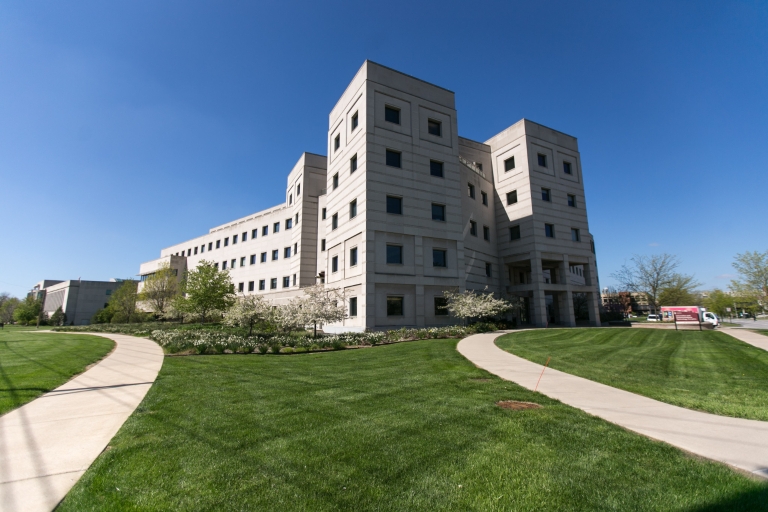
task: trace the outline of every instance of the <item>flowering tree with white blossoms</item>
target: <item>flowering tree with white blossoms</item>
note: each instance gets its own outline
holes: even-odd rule
[[[316,337],[317,325],[321,325],[341,321],[347,317],[343,294],[338,288],[327,288],[322,284],[317,284],[303,289],[304,295],[296,299],[294,305],[296,308],[294,312],[301,325],[305,326],[311,324],[313,325],[314,333]]]
[[[234,326],[248,327],[249,330],[248,335],[252,334],[253,328],[256,324],[270,320],[272,309],[272,305],[261,296],[257,295],[243,295],[237,299],[231,307],[224,314],[223,322],[225,325]]]
[[[479,293],[474,290],[466,290],[462,292],[450,291],[444,291],[444,296],[447,301],[446,309],[454,316],[462,319],[465,323],[468,318],[481,318],[497,316],[511,309],[512,305],[504,299],[495,299],[492,293]]]

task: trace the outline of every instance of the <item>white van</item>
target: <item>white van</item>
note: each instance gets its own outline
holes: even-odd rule
[[[647,317],[647,321],[652,322],[662,321],[661,320],[660,315],[653,314],[649,314]]]

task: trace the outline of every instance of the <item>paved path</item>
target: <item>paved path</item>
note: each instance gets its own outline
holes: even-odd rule
[[[739,328],[722,328],[721,331],[739,340],[764,350],[768,351],[768,336]]]
[[[726,463],[768,479],[768,422],[726,417],[685,409],[548,368],[541,379],[538,389],[541,393],[618,425],[701,456]],[[498,332],[470,336],[459,342],[458,351],[477,366],[504,379],[533,390],[542,371],[543,367],[502,350],[495,345],[494,339],[503,334]]]
[[[163,363],[162,349],[150,340],[125,335],[95,334],[114,340],[117,346],[109,356],[87,371],[58,388],[0,417],[0,510],[5,512],[18,511],[50,511],[58,504],[96,458],[102,452],[121,426],[142,400],[154,381]]]

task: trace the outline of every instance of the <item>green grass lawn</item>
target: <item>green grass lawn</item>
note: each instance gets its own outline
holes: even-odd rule
[[[764,420],[768,420],[768,352],[739,341],[721,332],[610,328],[612,329],[560,329],[525,331],[504,336],[496,340],[499,347],[523,358],[542,364],[551,356],[550,367],[575,375],[672,404],[721,415]]]
[[[756,330],[755,332],[768,336],[768,330]]]
[[[32,400],[44,393],[59,386],[85,370],[88,365],[97,361],[111,351],[114,344],[111,340],[99,337],[83,335],[69,335],[31,332],[35,328],[19,328],[6,326],[0,333],[0,415]]]
[[[160,374],[144,401],[56,511],[119,510],[304,510],[308,511],[423,510],[753,510],[768,503],[768,485],[743,476],[722,465],[695,459],[669,446],[648,439],[497,378],[473,366],[455,351],[456,340],[429,340],[372,348],[290,356],[227,355],[166,358]],[[499,400],[520,400],[541,403],[542,409],[519,411],[501,410],[494,403]]]

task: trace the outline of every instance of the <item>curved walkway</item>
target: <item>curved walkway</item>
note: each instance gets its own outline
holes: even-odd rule
[[[88,333],[114,340],[117,346],[111,354],[96,365],[58,388],[0,417],[0,511],[50,511],[58,504],[101,452],[142,400],[154,381],[163,363],[163,351],[157,344],[147,339],[115,334]]]
[[[549,368],[547,368],[538,386],[541,393],[625,428],[707,458],[722,462],[768,479],[768,422],[720,416],[681,408]],[[495,345],[494,340],[505,332],[472,335],[459,342],[457,349],[461,354],[480,368],[531,390],[535,388],[543,367],[504,351]]]

